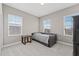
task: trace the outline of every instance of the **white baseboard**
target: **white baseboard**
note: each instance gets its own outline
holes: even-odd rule
[[[69,46],[73,46],[73,44],[61,41],[58,41],[58,43],[64,44]]]
[[[21,43],[21,41],[19,41],[17,42],[12,43],[4,45],[3,44],[3,48],[8,47],[14,45]]]

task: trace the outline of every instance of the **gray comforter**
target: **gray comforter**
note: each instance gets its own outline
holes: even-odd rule
[[[48,44],[49,36],[49,35],[39,33],[35,33],[32,37],[32,38],[37,40]]]

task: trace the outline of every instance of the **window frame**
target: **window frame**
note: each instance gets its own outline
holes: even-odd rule
[[[22,35],[22,31],[23,23],[23,17],[19,15],[12,14],[8,14],[8,16],[9,18],[9,15],[18,16],[22,18],[21,22],[22,20],[21,25],[21,33],[19,34],[10,34],[9,31],[10,33],[9,29],[9,25],[10,26],[8,21],[7,20],[8,25],[8,36],[18,36]]]

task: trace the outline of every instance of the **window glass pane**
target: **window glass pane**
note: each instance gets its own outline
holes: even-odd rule
[[[64,21],[65,29],[65,35],[72,35],[73,33],[73,18],[71,16],[67,16],[66,18],[65,16],[65,23]]]
[[[21,34],[22,22],[22,17],[14,15],[10,15],[9,13],[8,18],[8,26],[9,30],[8,28],[9,34],[10,35],[14,35]]]
[[[44,29],[51,29],[51,24],[50,20],[45,20],[44,19],[43,24]]]
[[[8,23],[17,24],[21,24],[22,22],[22,17],[14,15],[8,15]]]

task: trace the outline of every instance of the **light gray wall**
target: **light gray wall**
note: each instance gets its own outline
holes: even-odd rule
[[[73,43],[73,36],[69,37],[70,36],[64,36],[64,16],[70,15],[74,14],[79,13],[79,4],[74,6],[58,11],[54,13],[52,13],[48,15],[44,16],[40,18],[40,31],[43,31],[42,21],[46,19],[50,19],[52,24],[52,28],[51,31],[52,33],[56,33],[58,36],[58,40],[65,41],[63,42]]]
[[[7,44],[19,41],[20,39],[21,41],[20,37],[21,38],[20,36],[8,36],[8,14],[18,15],[22,17],[23,17],[23,28],[22,29],[23,35],[26,34],[30,35],[32,32],[38,32],[39,28],[39,22],[38,18],[34,16],[24,12],[11,7],[4,5],[3,4],[3,9],[4,23],[4,45]]]
[[[0,56],[1,54],[1,49],[3,46],[3,24],[2,13],[2,4],[0,2]]]

